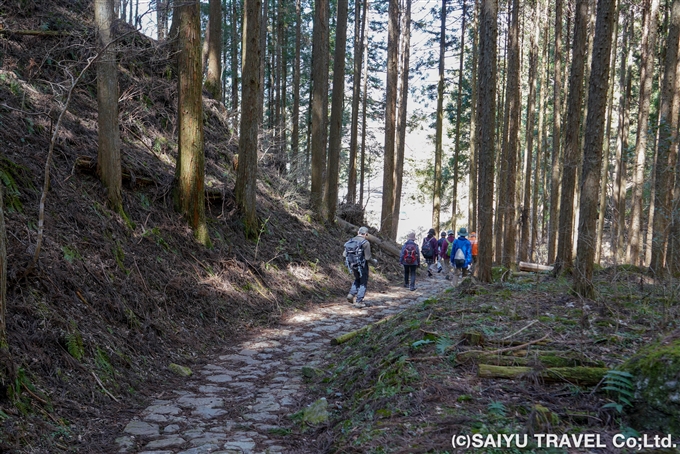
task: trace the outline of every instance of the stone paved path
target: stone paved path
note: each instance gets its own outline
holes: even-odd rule
[[[346,300],[318,306],[293,314],[277,327],[264,330],[256,336],[230,349],[187,379],[184,389],[173,390],[172,394],[158,399],[129,422],[116,442],[120,453],[154,454],[251,453],[278,453],[291,452],[284,446],[282,429],[292,424],[287,417],[306,403],[305,387],[301,370],[304,366],[317,366],[331,350],[330,340],[340,334],[348,332],[402,310],[408,306],[422,301],[452,285],[438,274],[435,278],[419,278],[416,290],[412,292],[402,288],[391,287],[384,293],[373,293],[369,290],[366,298],[373,306],[363,309],[354,309]],[[316,452],[312,447],[305,449],[296,448],[295,452]]]

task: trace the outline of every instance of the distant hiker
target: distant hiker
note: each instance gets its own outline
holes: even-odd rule
[[[437,240],[435,237],[436,233],[434,229],[430,228],[427,236],[423,240],[421,248],[421,252],[426,261],[428,277],[432,277],[433,275],[432,269],[434,269],[437,256],[438,247]]]
[[[447,236],[442,243],[442,246],[440,256],[444,270],[446,279],[450,279],[449,273],[451,266],[450,258],[451,252],[451,246],[455,240],[454,231],[448,229]]]
[[[470,235],[469,240],[471,244],[472,262],[472,266],[470,267],[470,271],[474,273],[474,268],[476,267],[478,258],[478,245],[476,232],[471,232]]]
[[[438,264],[437,262],[438,270],[439,274],[444,268],[443,263],[447,262],[444,257],[448,244],[446,240],[447,235],[445,231],[442,231],[439,239],[437,242],[438,247],[437,252]]]
[[[415,285],[416,271],[420,263],[420,252],[418,246],[415,241],[415,233],[412,232],[407,235],[407,240],[402,247],[400,255],[400,262],[404,267],[404,287],[408,288],[412,291],[416,289]]]
[[[472,247],[470,241],[466,238],[468,234],[466,227],[462,227],[458,232],[459,237],[452,243],[450,258],[451,264],[454,268],[454,286],[457,283],[459,274],[461,278],[467,276],[469,267],[472,261]]]
[[[368,227],[360,227],[357,235],[345,243],[345,249],[343,253],[347,267],[354,277],[354,281],[347,297],[348,301],[358,308],[362,308],[367,306],[363,301],[366,293],[369,274],[369,261],[377,265],[377,260],[372,258],[370,244],[367,239],[368,231]],[[356,302],[353,300],[356,295]]]

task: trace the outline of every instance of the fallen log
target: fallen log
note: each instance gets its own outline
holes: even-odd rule
[[[500,355],[489,352],[461,352],[456,355],[456,361],[462,363],[470,361],[474,361],[481,364],[500,366],[519,366],[530,367],[536,365],[541,365],[548,368],[561,367],[578,367],[582,366],[591,367],[603,367],[603,363],[590,360],[577,352],[561,351],[535,351],[531,352],[527,355],[525,350],[525,355],[517,356],[513,354],[509,355]]]
[[[564,382],[587,386],[598,384],[609,370],[604,367],[558,367],[539,370],[528,367],[499,366],[484,364],[479,364],[478,377],[483,378],[491,378],[514,379],[537,378],[547,383]]]
[[[122,179],[123,183],[133,186],[148,186],[156,184],[154,180],[144,177],[136,175],[126,166],[122,164],[121,171]],[[75,168],[81,173],[90,175],[98,178],[97,171],[97,159],[89,156],[78,156],[74,164]]]
[[[542,265],[528,262],[524,262],[520,261],[519,264],[519,271],[540,272],[549,272],[553,271],[553,266]]]
[[[383,240],[369,233],[366,237],[372,245],[379,247],[382,251],[386,252],[398,258],[400,257],[401,251],[400,247],[391,244],[385,240]],[[339,218],[336,218],[337,223],[344,229],[350,233],[356,234],[359,228],[350,223]]]
[[[386,317],[372,324],[366,325],[361,328],[341,335],[331,339],[331,345],[338,345],[346,342],[363,333],[368,331],[373,327],[377,326],[389,320],[397,314],[390,316]]]

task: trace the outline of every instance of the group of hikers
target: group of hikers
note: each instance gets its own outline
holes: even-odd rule
[[[416,290],[415,282],[417,269],[421,266],[421,255],[425,259],[428,277],[434,277],[435,273],[444,273],[445,279],[453,279],[454,287],[459,280],[474,272],[474,266],[477,261],[477,240],[475,231],[468,234],[467,228],[463,227],[458,230],[458,238],[456,238],[453,230],[442,231],[439,239],[435,238],[436,232],[432,227],[420,246],[416,242],[416,233],[410,232],[407,236],[407,240],[401,248],[399,260],[404,269],[404,287],[412,291]],[[345,243],[345,250],[343,254],[347,267],[354,277],[353,282],[346,299],[357,308],[366,307],[365,297],[369,271],[369,261],[377,265],[377,260],[372,257],[367,227],[360,227],[356,236]]]

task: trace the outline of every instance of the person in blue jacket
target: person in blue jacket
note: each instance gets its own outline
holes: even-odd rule
[[[459,276],[462,277],[466,277],[468,273],[469,267],[472,262],[472,247],[471,243],[467,238],[468,233],[466,228],[462,227],[458,232],[458,237],[454,242],[452,248],[452,252],[450,256],[450,261],[454,271],[454,285],[456,285]]]

